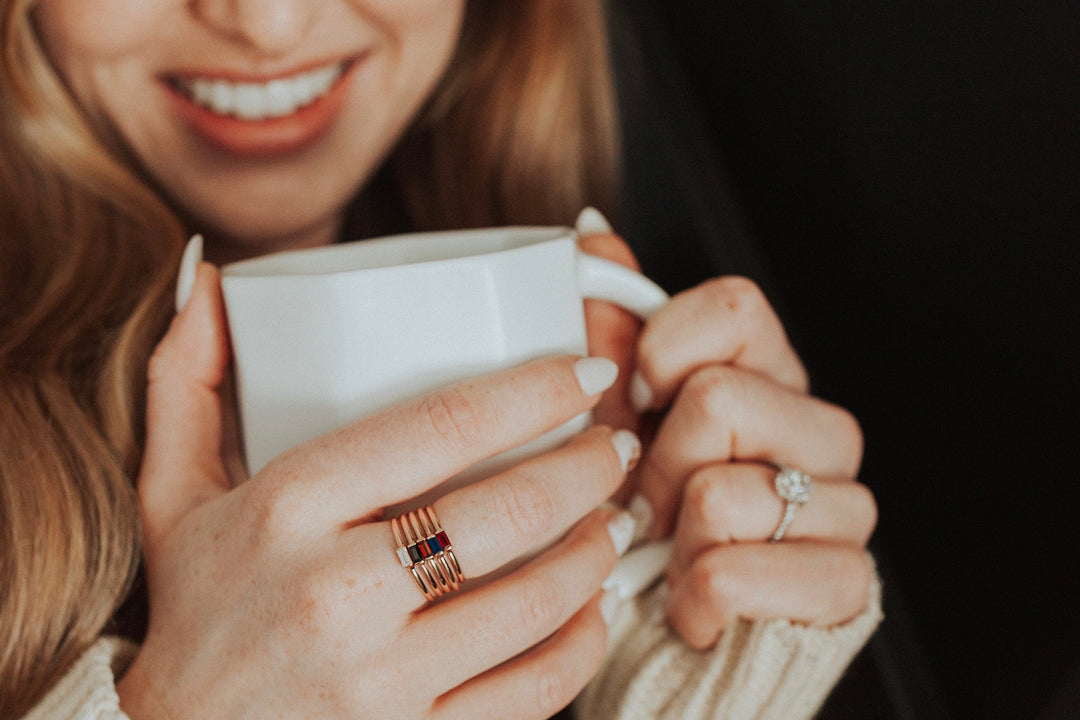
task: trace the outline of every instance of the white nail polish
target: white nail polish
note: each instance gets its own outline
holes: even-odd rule
[[[596,234],[612,234],[613,230],[610,224],[604,216],[596,208],[590,207],[586,207],[579,215],[575,223],[575,229],[579,236],[584,236]]]
[[[583,393],[588,396],[596,395],[608,389],[614,382],[618,374],[618,366],[611,360],[601,357],[588,357],[577,361],[574,366],[574,371]]]
[[[620,511],[608,521],[607,528],[617,555],[622,556],[629,547],[633,539],[635,526],[635,521],[632,515],[625,511]]]
[[[642,494],[635,494],[631,499],[628,506],[629,512],[634,516],[636,524],[635,534],[635,538],[643,538],[648,536],[651,530],[654,519],[654,512],[650,503]]]
[[[635,411],[640,414],[651,408],[654,398],[652,390],[640,372],[635,370],[630,379],[630,385],[629,389],[631,405]]]
[[[641,443],[637,436],[631,431],[624,429],[620,429],[613,434],[611,439],[619,458],[622,470],[625,473],[634,468],[641,456]]]
[[[202,261],[203,249],[203,237],[197,234],[190,239],[185,248],[181,261],[177,278],[175,304],[177,314],[182,311],[190,298],[196,275],[197,266]]]
[[[620,599],[617,593],[613,591],[606,591],[603,596],[600,603],[600,611],[606,625],[610,627],[616,612],[620,603]]]

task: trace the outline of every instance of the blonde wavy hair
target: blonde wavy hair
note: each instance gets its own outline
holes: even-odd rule
[[[138,514],[133,485],[141,455],[145,365],[169,318],[172,284],[186,229],[139,172],[114,155],[94,132],[44,56],[34,31],[31,0],[0,0],[0,511],[0,717],[16,717],[26,712],[103,632],[130,590],[140,557]],[[469,1],[460,47],[440,87],[387,162],[386,172],[411,226],[418,229],[521,223],[564,223],[586,203],[612,211],[617,179],[618,135],[602,0]]]

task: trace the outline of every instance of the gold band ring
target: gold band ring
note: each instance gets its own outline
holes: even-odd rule
[[[414,511],[410,511],[392,519],[391,526],[397,546],[396,554],[403,567],[409,570],[418,588],[428,602],[458,590],[465,579],[446,533],[441,526],[434,511],[429,505]]]

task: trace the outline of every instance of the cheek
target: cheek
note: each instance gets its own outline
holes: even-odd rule
[[[36,24],[49,54],[57,62],[62,63],[109,60],[125,56],[147,46],[161,36],[168,23],[162,21],[165,13],[174,6],[183,4],[182,0],[41,0],[33,11]]]
[[[434,56],[446,43],[455,44],[460,28],[465,6],[465,0],[351,0],[357,12],[373,25],[380,28],[385,35],[402,45],[417,44],[430,44]]]
[[[446,67],[457,44],[464,12],[465,0],[412,0],[395,4],[392,8],[387,8],[383,17],[389,35],[394,38],[406,69],[405,75],[412,84],[430,87]]]

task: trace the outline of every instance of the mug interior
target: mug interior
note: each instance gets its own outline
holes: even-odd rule
[[[247,277],[314,275],[415,264],[482,255],[516,249],[570,237],[573,232],[569,227],[510,227],[454,231],[442,231],[407,234],[272,254],[231,264],[221,268],[224,276]]]

